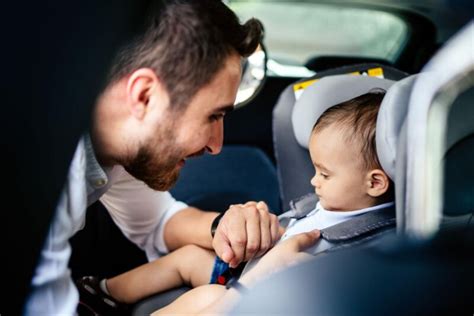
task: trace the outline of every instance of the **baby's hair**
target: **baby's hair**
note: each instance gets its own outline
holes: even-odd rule
[[[334,124],[341,129],[344,134],[345,140],[349,143],[354,143],[358,145],[363,158],[364,169],[368,170],[374,168],[382,168],[377,156],[375,136],[377,115],[383,98],[385,94],[385,90],[381,89],[373,89],[367,93],[352,99],[333,106],[324,112],[315,123],[312,133],[316,133],[321,131],[329,126]]]

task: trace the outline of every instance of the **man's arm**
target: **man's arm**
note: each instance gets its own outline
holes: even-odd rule
[[[68,265],[71,251],[71,247],[68,240],[73,233],[73,226],[79,222],[84,217],[78,216],[81,210],[68,199],[69,187],[67,185],[61,196],[54,219],[49,230],[46,241],[41,252],[38,264],[31,282],[31,290],[24,311],[24,315],[73,315],[76,311],[79,300],[76,289],[70,276],[70,272]]]
[[[153,190],[140,181],[134,178],[130,175],[121,167],[115,167],[118,168],[110,188],[100,199],[117,225],[126,237],[145,251],[149,260],[154,260],[169,252],[169,250],[164,239],[164,229],[168,222],[175,214],[180,212],[188,207],[186,204],[175,200],[169,192],[162,192]]]
[[[183,203],[175,200],[168,192],[153,191],[142,182],[135,179],[123,169],[122,174],[118,177],[106,194],[100,198],[117,225],[128,238],[146,251],[149,260],[154,259],[165,253],[188,244],[195,244],[208,249],[214,249],[217,255],[224,261],[235,267],[240,263],[262,254],[272,247],[280,237],[278,220],[276,216],[270,213],[266,204],[262,202],[248,202],[244,204],[232,205],[221,219],[218,226],[213,239],[211,239],[211,225],[218,213],[212,212],[206,212],[190,207]]]
[[[183,246],[190,244],[195,244],[207,249],[213,249],[212,244],[212,238],[210,232],[210,228],[213,221],[217,216],[219,214],[215,212],[206,212],[193,207],[188,207],[178,212],[169,219],[164,229],[164,240],[170,252]]]
[[[61,193],[53,220],[50,226],[47,237],[42,249],[38,263],[31,281],[31,290],[23,312],[26,315],[74,315],[79,301],[78,293],[71,278],[68,263],[70,259],[71,249],[69,239],[85,222],[86,203],[87,199],[85,177],[84,143],[82,138],[79,143],[70,166],[67,181]]]

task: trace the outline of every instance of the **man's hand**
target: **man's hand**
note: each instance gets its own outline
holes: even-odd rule
[[[267,205],[263,202],[254,202],[252,201],[245,204],[231,205],[222,218],[216,230],[212,245],[217,255],[232,267],[238,266],[241,262],[250,260],[263,254],[277,242],[281,236],[282,232],[276,215],[269,213]]]

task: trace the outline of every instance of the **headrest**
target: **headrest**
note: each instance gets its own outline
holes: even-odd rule
[[[420,75],[413,75],[397,82],[390,87],[384,97],[377,117],[376,140],[377,154],[382,167],[389,177],[393,180],[395,179],[395,169],[396,151],[401,128],[407,114],[411,92],[416,79]]]
[[[322,113],[332,106],[364,94],[375,88],[381,88],[387,90],[379,111],[377,119],[376,140],[377,154],[382,167],[391,179],[395,179],[395,171],[396,149],[401,128],[406,116],[411,92],[417,75],[411,76],[397,82],[380,78],[346,75],[338,75],[326,77],[308,87],[297,101],[294,108],[292,118],[293,129],[297,140],[300,145],[307,149],[313,125]]]
[[[390,80],[366,76],[344,75],[326,76],[317,81],[305,89],[303,93],[296,102],[292,114],[292,123],[293,129],[297,142],[303,147],[308,149],[309,140],[311,135],[312,128],[318,118],[330,107],[349,100],[364,94],[375,88],[381,88],[386,90],[395,82]]]

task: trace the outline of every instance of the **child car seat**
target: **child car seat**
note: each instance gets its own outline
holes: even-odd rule
[[[402,193],[405,201],[402,231],[417,237],[431,237],[426,239],[408,238],[402,234],[381,240],[373,247],[361,248],[315,259],[282,272],[257,285],[245,295],[231,315],[271,313],[322,315],[357,314],[363,315],[400,314],[470,314],[474,308],[474,277],[472,267],[474,263],[474,230],[472,226],[473,196],[473,173],[472,161],[474,149],[473,133],[474,125],[472,105],[474,80],[474,56],[472,52],[472,36],[474,32],[474,23],[470,23],[464,30],[436,55],[426,68],[426,75],[415,78],[412,84],[407,86],[410,101],[405,126],[402,125],[397,146],[396,174],[402,174],[407,184]],[[456,227],[452,230],[438,230],[442,214],[447,215],[468,216],[472,221]],[[443,185],[431,187],[433,178]]]
[[[362,76],[344,75],[336,75],[323,78],[316,83],[308,87],[295,104],[292,117],[293,129],[296,141],[301,148],[307,149],[309,140],[314,123],[325,110],[341,102],[365,93],[375,88],[388,89],[380,108],[377,120],[376,132],[377,152],[381,165],[391,179],[395,182],[396,174],[395,167],[398,140],[408,108],[408,97],[406,93],[414,80],[415,76],[409,77],[395,83],[390,80]],[[348,247],[355,244],[359,245],[366,241],[372,240],[388,231],[395,224],[395,212],[391,210],[381,210],[362,215],[357,218],[322,230],[322,236],[316,247],[309,252],[316,254]],[[303,198],[291,201],[291,210],[279,218],[283,218],[287,214],[294,217],[301,217],[304,213],[313,209],[317,199],[314,194],[309,194]],[[308,183],[314,172],[308,152],[306,152],[306,160],[311,166],[310,174],[306,175]],[[300,176],[295,180],[301,180]]]
[[[385,82],[387,88],[390,80],[398,80],[404,78],[407,74],[393,68],[377,64],[363,64],[338,68],[322,72],[312,77],[288,86],[282,93],[273,112],[273,134],[278,178],[280,189],[280,195],[283,210],[287,209],[290,201],[314,191],[309,182],[314,172],[307,148],[307,139],[296,139],[300,132],[294,132],[295,125],[294,112],[298,112],[296,102],[299,96],[311,102],[310,90],[314,90],[314,94],[326,95],[321,84],[325,81],[327,76],[344,74],[363,75],[358,77],[367,79],[357,80],[356,85],[349,84],[341,87],[327,95],[327,99],[321,99],[325,104],[332,105],[352,98],[367,92],[378,83]],[[314,121],[308,123],[302,129],[307,131]],[[379,81],[375,76],[389,81]],[[298,103],[304,103],[300,99]]]

